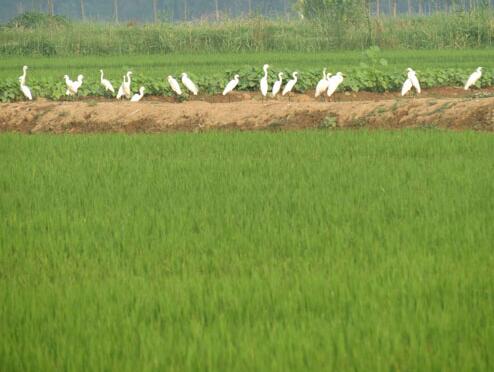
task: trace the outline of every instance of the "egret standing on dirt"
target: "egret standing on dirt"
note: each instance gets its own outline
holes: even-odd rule
[[[126,81],[124,77],[123,88],[124,94],[127,99],[129,99],[132,97],[131,84],[131,79],[132,71],[128,71],[127,74],[127,79]]]
[[[280,72],[278,75],[278,79],[274,84],[272,90],[272,97],[274,97],[280,92],[283,80],[283,72]]]
[[[267,96],[269,88],[268,81],[268,72],[269,66],[270,65],[266,64],[263,66],[264,76],[260,81],[260,88],[263,99]]]
[[[31,101],[32,100],[32,96],[30,88],[25,85],[25,79],[22,75],[20,78],[19,76],[20,88],[20,89],[23,94],[27,99]]]
[[[123,77],[123,81],[119,88],[116,98],[118,100],[120,100],[125,94],[124,87],[126,79],[126,78],[125,74]]]
[[[134,95],[133,96],[130,101],[133,102],[138,102],[142,99],[144,95],[144,92],[145,88],[140,86],[139,93]]]
[[[464,90],[469,90],[470,87],[476,84],[478,80],[482,77],[482,67],[478,67],[475,72],[471,74],[466,84],[465,85]]]
[[[67,89],[66,91],[66,95],[70,95],[72,94],[71,90],[73,83],[74,82],[70,79],[68,75],[64,75],[64,78]]]
[[[198,89],[195,83],[188,77],[187,73],[182,73],[182,82],[185,87],[194,95],[197,96],[198,92]]]
[[[328,85],[327,96],[330,97],[334,94],[337,89],[344,79],[343,75],[341,72],[337,72],[337,73],[329,78]]]
[[[108,80],[104,78],[104,74],[103,70],[100,70],[101,77],[100,80],[101,84],[102,84],[106,91],[109,91],[113,93],[114,95],[115,91],[114,88],[109,80]]]
[[[234,77],[234,79],[229,82],[226,86],[223,92],[223,96],[225,96],[230,93],[236,88],[239,83],[239,76],[237,73]]]
[[[286,85],[282,93],[283,97],[284,96],[287,94],[289,94],[289,101],[290,99],[290,94],[292,91],[298,80],[298,72],[294,72],[293,75],[292,73],[293,79],[289,80]]]
[[[76,95],[83,82],[83,75],[78,75],[78,77],[76,81],[72,81],[67,74],[64,77],[67,88],[66,93],[66,95],[71,96],[72,96]]]
[[[174,77],[170,76],[169,75],[167,79],[168,81],[170,86],[173,91],[174,92],[179,96],[183,95],[182,94],[182,91],[180,86],[178,82]]]
[[[402,88],[401,95],[404,96],[412,89],[412,87],[416,90],[417,94],[421,94],[421,89],[419,81],[414,70],[410,68],[407,68],[407,78],[404,83]]]
[[[319,97],[320,96],[328,90],[329,82],[330,76],[331,78],[331,73],[326,73],[328,74],[325,74],[324,78],[319,81],[316,87],[315,94],[315,98]],[[323,70],[326,71],[326,70],[327,69]]]
[[[84,77],[81,73],[79,76],[78,74],[77,80],[73,82],[73,89],[75,92],[77,94],[80,87],[82,86]]]

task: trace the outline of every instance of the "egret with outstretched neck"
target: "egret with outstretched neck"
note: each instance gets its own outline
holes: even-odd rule
[[[21,77],[25,84],[26,81],[27,73],[28,66],[24,65],[23,68],[23,75],[19,76]]]
[[[267,96],[269,88],[268,81],[268,73],[269,65],[267,64],[266,63],[263,67],[264,75],[262,79],[260,81],[260,88],[263,99]]]
[[[102,84],[106,91],[109,91],[113,93],[114,95],[115,91],[114,88],[110,81],[104,78],[104,73],[102,69],[100,71],[101,76],[100,79],[101,84]]]
[[[272,97],[274,97],[280,92],[283,80],[283,72],[280,72],[278,75],[278,79],[274,84],[272,90]]]
[[[182,73],[182,82],[185,87],[194,95],[197,96],[198,94],[198,89],[195,83],[188,77],[187,73]]]
[[[471,87],[476,84],[478,80],[482,77],[482,67],[478,67],[475,72],[471,74],[467,82],[464,87],[464,90],[469,90],[470,88]]]
[[[145,89],[144,87],[140,87],[139,92],[138,94],[133,95],[130,101],[131,102],[138,102],[142,99],[144,95],[144,91]]]
[[[132,97],[131,84],[131,79],[132,71],[128,71],[126,76],[127,78],[127,80],[124,79],[123,88],[124,94],[127,99],[129,99]]]
[[[126,76],[124,74],[123,79],[123,81],[119,88],[116,98],[118,100],[119,100],[125,95],[124,86],[126,80]]]
[[[289,102],[290,100],[290,94],[292,91],[298,80],[298,72],[294,72],[293,75],[292,73],[293,79],[289,80],[286,85],[282,93],[283,97],[284,96],[287,94],[289,94]]]

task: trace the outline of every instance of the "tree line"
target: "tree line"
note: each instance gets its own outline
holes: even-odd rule
[[[360,13],[364,11],[373,16],[426,15],[441,12],[473,11],[494,6],[494,0],[0,0],[3,9],[0,20],[4,21],[18,14],[28,11],[36,11],[45,12],[52,15],[64,15],[74,19],[88,20],[121,21],[159,22],[164,21],[187,21],[199,19],[214,20],[218,21],[227,18],[253,16],[257,15],[269,17],[305,17],[312,18],[325,17],[337,14],[350,14],[354,12]]]

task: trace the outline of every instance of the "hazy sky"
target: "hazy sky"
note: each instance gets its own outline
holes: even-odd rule
[[[216,14],[216,0],[157,0],[157,10],[162,18],[180,20],[187,16],[187,19],[205,17],[215,18]],[[296,0],[218,0],[218,9],[222,12],[235,16],[249,13],[249,8],[252,13],[259,13],[269,16],[278,16],[290,12]],[[124,20],[153,21],[153,0],[118,0],[119,8],[119,19]],[[46,11],[48,0],[0,0],[0,21],[5,21],[24,11],[33,9]],[[85,13],[88,18],[104,20],[113,19],[113,0],[83,0],[85,5]],[[80,0],[54,0],[55,14],[61,14],[80,19],[81,13]]]

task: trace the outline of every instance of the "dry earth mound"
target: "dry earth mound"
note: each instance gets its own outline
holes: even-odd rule
[[[330,129],[335,128],[350,128],[389,129],[437,127],[458,130],[467,129],[489,131],[494,131],[494,97],[480,98],[470,98],[450,96],[446,98],[410,98],[400,99],[386,95],[380,96],[370,95],[339,97],[337,102],[318,102],[306,95],[294,96],[291,102],[285,99],[269,101],[265,104],[247,94],[236,94],[231,103],[219,97],[212,97],[177,104],[154,96],[136,104],[125,102],[87,100],[79,102],[59,102],[41,101],[0,104],[0,132],[9,132],[38,133],[42,132],[59,133],[115,132],[136,133],[140,132],[151,133],[174,131],[193,131],[230,129],[243,130],[294,130],[310,128]]]

